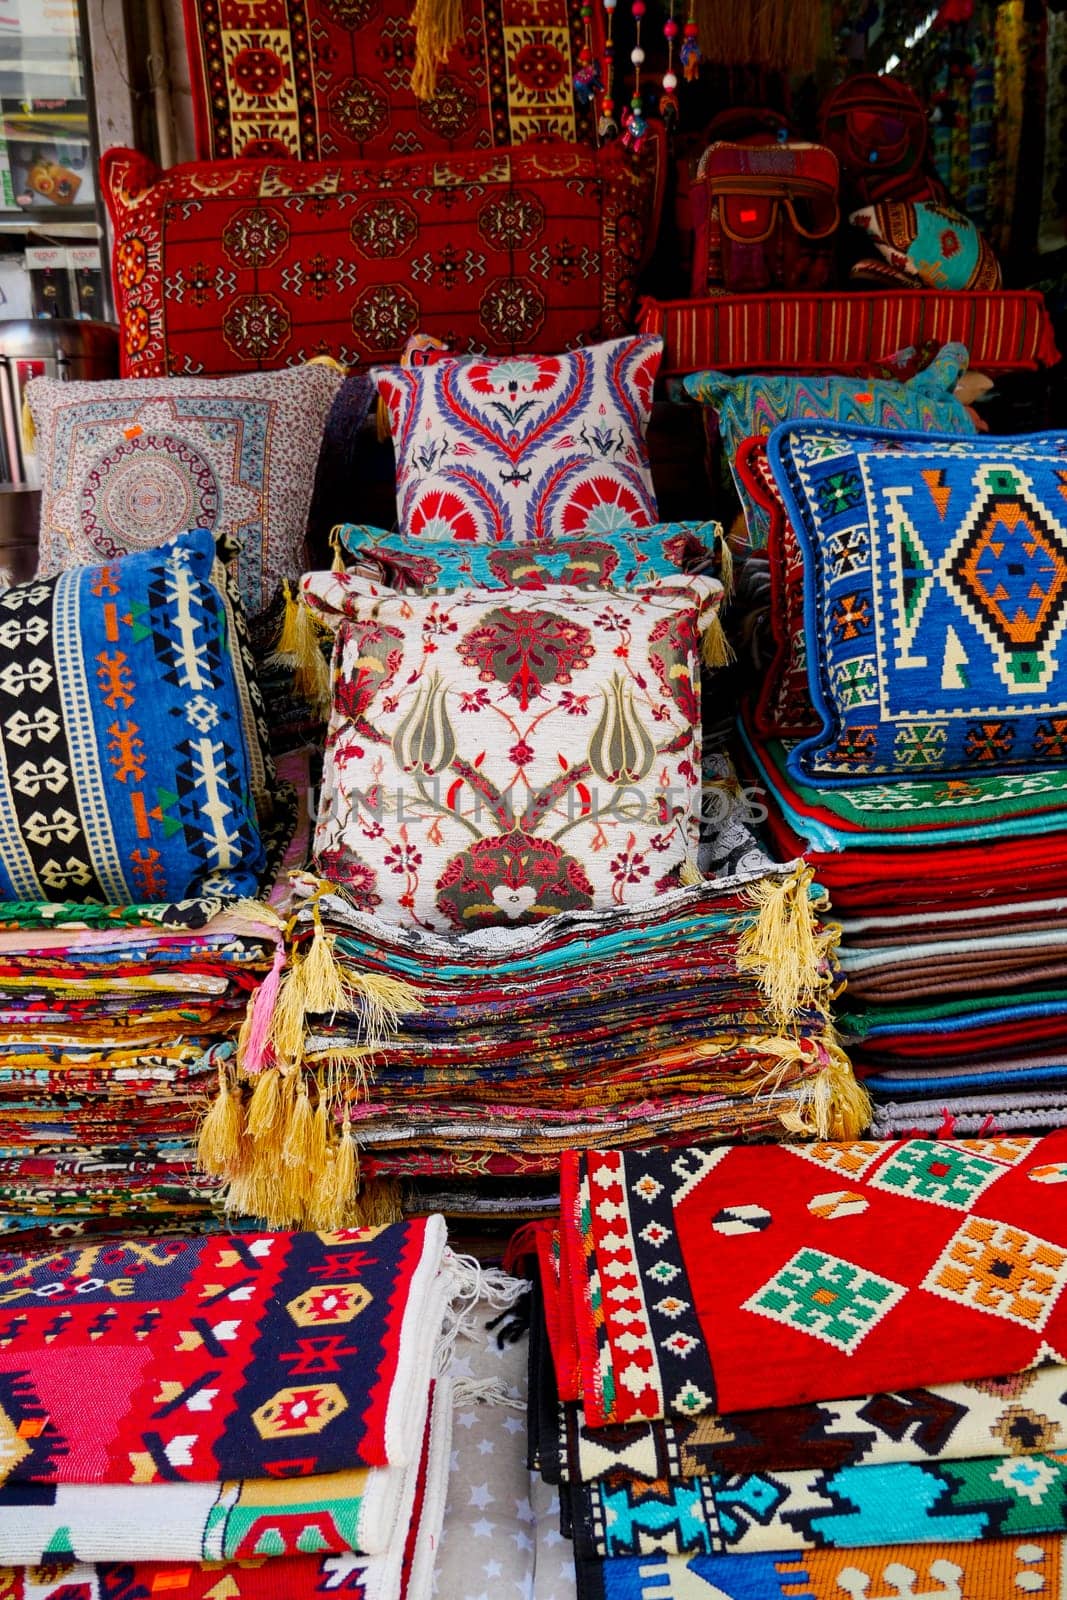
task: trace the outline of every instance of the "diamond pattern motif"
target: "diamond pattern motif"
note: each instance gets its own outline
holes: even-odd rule
[[[742,1307],[823,1340],[846,1352],[855,1348],[865,1335],[907,1292],[903,1286],[839,1258],[813,1249],[802,1249]]]

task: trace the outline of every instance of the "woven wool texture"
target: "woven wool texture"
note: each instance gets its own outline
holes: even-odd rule
[[[699,813],[700,633],[714,615],[722,590],[716,579],[680,578],[678,588],[603,595],[560,587],[547,596],[471,590],[443,598],[398,596],[352,603],[353,617],[338,633],[334,695],[315,845],[319,871],[379,903],[385,915],[417,927],[448,931],[535,921],[562,910],[624,905],[674,883],[683,862],[695,860]]]
[[[0,696],[4,700],[0,802],[6,844],[0,871],[0,898],[11,901],[90,899],[112,904],[255,894],[266,859],[256,820],[238,684],[221,595],[211,581],[216,556],[213,537],[201,531],[114,564],[71,569],[55,578],[8,588],[0,598],[8,622],[0,648]]]
[[[379,391],[387,405],[397,461],[397,491],[401,532],[417,538],[487,543],[596,537],[597,533],[650,527],[658,520],[645,439],[662,345],[656,340],[636,336],[561,356],[496,360],[480,358],[439,362],[417,369],[389,369],[377,375]]]
[[[563,350],[619,336],[628,329],[647,237],[656,173],[613,143],[601,151],[560,145],[359,162],[241,161],[187,164],[162,172],[136,151],[112,150],[103,158],[102,183],[114,229],[113,273],[123,376],[144,378],[196,371],[214,375],[292,366],[326,353],[350,368],[399,359],[409,336],[420,329],[456,348],[484,349],[496,354]]]
[[[581,104],[572,85],[585,30],[577,3],[552,0],[533,11],[520,0],[490,0],[465,7],[460,38],[438,73],[435,91],[427,100],[417,100],[410,85],[416,45],[410,7],[401,0],[273,0],[257,5],[253,18],[240,0],[186,0],[185,17],[199,155],[204,158],[266,157],[383,159],[399,154],[442,153],[494,145],[593,138],[592,109]]]
[[[437,1218],[326,1234],[264,1234],[61,1249],[7,1265],[0,1381],[14,1442],[5,1459],[7,1482],[94,1484],[212,1483],[224,1479],[304,1476],[417,1461],[445,1289],[439,1273],[444,1245],[444,1222]]]
[[[954,774],[1057,765],[1067,749],[1067,664],[1059,647],[1067,622],[1067,522],[1060,509],[1067,438],[1055,433],[991,442],[788,423],[769,440],[768,456],[804,555],[805,621],[810,650],[809,683],[823,731],[791,752],[788,767],[802,780],[843,786],[875,776]]]
[[[1063,1350],[1067,1325],[1067,1255],[1058,1209],[1047,1200],[1067,1174],[1067,1134],[1040,1139],[823,1143],[755,1149],[692,1149],[671,1154],[606,1152],[563,1158],[562,1299],[573,1319],[586,1415],[593,1424],[787,1404],[981,1377],[1024,1368],[1042,1353]],[[592,1322],[589,1297],[610,1282],[630,1291],[605,1298],[602,1330]]]
[[[27,395],[37,434],[42,487],[39,571],[45,578],[70,566],[96,563],[157,546],[193,527],[234,538],[237,549],[234,566],[242,602],[250,615],[264,610],[281,579],[297,577],[306,564],[305,535],[321,435],[341,380],[337,372],[316,365],[288,373],[248,376],[222,381],[181,378],[160,381],[85,383],[38,379],[28,385]]]

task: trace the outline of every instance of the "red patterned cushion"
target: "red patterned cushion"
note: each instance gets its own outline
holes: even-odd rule
[[[627,332],[653,200],[654,170],[634,170],[627,152],[614,144],[599,152],[575,146],[530,146],[521,151],[359,163],[241,161],[185,164],[164,173],[133,150],[111,150],[102,161],[102,177],[115,235],[113,270],[124,376],[199,375],[282,367],[325,353],[350,366],[395,360],[415,329],[436,335],[456,350],[551,353]]]
[[[572,83],[584,34],[579,0],[484,0],[464,5],[464,33],[438,75],[435,95],[419,103],[410,88],[416,38],[410,22],[411,0],[244,0],[185,0],[185,21],[199,155],[207,159],[240,156],[376,159],[551,140],[594,142],[593,113],[577,104]],[[592,22],[599,27],[600,6],[595,6]]]
[[[821,721],[812,706],[808,682],[803,597],[803,564],[800,549],[767,460],[767,438],[754,436],[742,442],[735,456],[734,468],[750,497],[766,512],[769,522],[767,548],[771,585],[770,628],[774,651],[753,713],[757,730],[766,737],[787,737],[807,735],[817,730]]]

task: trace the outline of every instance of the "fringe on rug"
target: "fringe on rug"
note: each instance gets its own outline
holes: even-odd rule
[[[819,921],[811,892],[814,873],[801,864],[786,878],[767,877],[745,889],[745,897],[757,913],[750,925],[741,932],[737,946],[737,969],[755,976],[778,1023],[787,1024],[800,1009],[815,1007],[825,1012],[834,980],[830,958],[840,941],[841,929],[836,923]]]

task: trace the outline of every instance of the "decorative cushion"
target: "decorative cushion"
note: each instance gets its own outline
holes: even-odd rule
[[[283,577],[296,578],[306,565],[305,534],[323,428],[342,379],[337,371],[317,364],[278,374],[251,374],[225,380],[195,378],[105,382],[64,382],[41,377],[28,384],[27,395],[37,435],[42,494],[38,573],[47,577],[68,567],[102,561],[163,544],[184,530],[203,527],[236,542],[235,574],[243,604],[251,616],[263,610]]]
[[[1067,434],[963,440],[811,424],[788,424],[772,434],[767,453],[803,554],[810,687],[823,730],[791,751],[789,769],[802,781],[841,786],[889,775],[969,775],[983,770],[1060,765],[1067,759],[1067,523],[1063,490],[1067,477]]]
[[[836,377],[802,377],[760,374],[739,377],[713,372],[695,373],[683,381],[687,392],[697,401],[715,408],[723,448],[731,467],[742,440],[753,435],[768,436],[781,421],[806,418],[965,435],[976,431],[972,418],[951,392],[967,364],[967,351],[962,345],[945,346],[938,359],[906,383],[876,379]],[[753,546],[765,546],[768,533],[767,513],[756,504],[734,472]]]
[[[639,335],[557,357],[444,360],[418,370],[384,369],[375,375],[388,411],[397,460],[397,491],[401,532],[433,541],[496,542],[585,538],[615,529],[651,527],[658,519],[645,438],[662,344]]]
[[[1001,288],[1001,268],[990,245],[969,218],[947,206],[932,202],[887,201],[854,211],[849,220],[869,234],[877,248],[890,266],[928,287],[937,289],[989,291]]]
[[[103,565],[82,567],[10,588],[0,598],[0,769],[0,899],[19,901],[92,901],[114,904],[188,899],[210,895],[255,895],[265,860],[251,793],[250,765],[222,597],[211,581],[216,546],[209,532],[185,533],[168,545]]]
[[[572,85],[585,30],[577,0],[494,0],[464,6],[462,35],[437,77],[436,91],[429,100],[417,101],[410,85],[416,45],[409,0],[273,0],[269,6],[251,9],[246,0],[184,0],[198,154],[204,158],[388,159],[397,155],[560,140],[594,142],[594,113],[580,103]]]
[[[766,515],[768,527],[767,552],[770,580],[769,622],[773,650],[752,715],[759,733],[771,738],[810,735],[819,725],[808,687],[807,647],[804,630],[803,560],[768,461],[766,439],[758,436],[742,441],[735,458],[735,473],[753,502]]]
[[[647,235],[656,174],[650,166],[637,169],[617,142],[598,151],[572,146],[526,146],[520,151],[344,163],[249,160],[181,165],[164,173],[137,152],[113,149],[102,160],[102,179],[115,234],[113,272],[124,376],[142,377],[199,372],[220,373],[295,365],[324,353],[351,367],[398,359],[408,335],[420,328],[455,347],[504,353],[564,349],[622,334],[628,328]]]
[[[643,587],[679,573],[713,572],[722,534],[717,522],[676,522],[640,529],[610,530],[593,538],[576,541],[543,541],[534,546],[471,545],[409,538],[354,524],[341,524],[333,533],[354,563],[354,573],[397,591],[441,592],[478,587],[490,589],[542,589],[560,584],[580,587],[629,589]]]
[[[531,922],[565,909],[622,906],[677,883],[680,866],[696,859],[700,789],[700,633],[714,617],[722,589],[715,579],[697,577],[631,593],[593,593],[561,587],[549,595],[472,590],[444,597],[396,596],[366,601],[337,634],[333,704],[315,845],[318,869],[384,917],[443,932]]]

